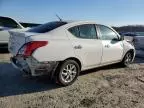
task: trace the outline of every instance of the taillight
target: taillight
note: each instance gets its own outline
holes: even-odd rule
[[[21,54],[26,57],[29,56],[31,56],[34,51],[39,48],[47,45],[48,43],[48,41],[31,41],[33,42],[26,43],[20,50],[18,54]]]

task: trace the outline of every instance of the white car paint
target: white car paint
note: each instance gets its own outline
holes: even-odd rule
[[[98,39],[84,39],[78,38],[71,34],[68,30],[69,28],[80,25],[89,24],[93,24],[98,25],[94,22],[88,21],[78,21],[74,22],[68,22],[67,24],[45,33],[38,33],[22,32],[18,32],[10,31],[9,51],[13,56],[13,57],[17,59],[17,61],[21,64],[29,64],[25,67],[30,68],[31,75],[34,76],[41,75],[35,72],[35,68],[36,68],[42,65],[47,64],[51,65],[51,63],[55,65],[57,64],[54,62],[58,62],[63,61],[69,58],[74,58],[80,61],[81,65],[81,69],[82,71],[96,67],[102,66],[115,63],[122,61],[125,55],[129,50],[133,50],[134,52],[133,60],[135,55],[135,51],[134,46],[124,40],[120,40],[114,43],[110,40],[103,40],[99,39],[100,35],[100,33],[98,33]],[[33,41],[48,41],[48,45],[39,48],[34,51],[31,56],[25,58],[23,55],[23,45],[27,43]],[[22,67],[17,66],[12,62],[13,64],[21,70],[23,70],[23,69],[25,65],[20,66]],[[117,35],[120,39],[120,35],[114,30],[110,27],[107,27],[113,30]],[[23,58],[23,60],[19,60],[19,58]],[[18,52],[21,51],[21,53]]]
[[[123,42],[121,41],[114,43],[113,43],[109,40],[104,40],[102,41],[103,49],[103,55],[101,63],[107,63],[113,61],[121,60],[121,59],[123,56]],[[112,54],[113,52],[114,56],[112,56]]]

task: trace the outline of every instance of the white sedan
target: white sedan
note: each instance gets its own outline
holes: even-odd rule
[[[8,17],[4,17],[0,16],[0,48],[7,48],[8,41],[9,39],[9,35],[8,30],[12,30],[11,29],[15,30],[19,30],[23,29],[21,30],[25,29],[20,23],[13,19]]]
[[[59,21],[51,22],[36,27],[29,30],[25,32],[18,32],[10,31],[9,50],[12,55],[11,60],[13,66],[33,76],[36,76],[48,74],[54,77],[59,84],[65,86],[72,84],[77,78],[80,72],[85,70],[103,66],[116,63],[120,63],[121,65],[126,66],[133,62],[135,55],[135,50],[134,46],[124,40],[115,30],[110,27],[93,22],[87,21],[77,21],[73,22]]]

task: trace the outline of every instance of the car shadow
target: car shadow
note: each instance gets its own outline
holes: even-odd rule
[[[105,66],[92,69],[86,70],[87,71],[82,71],[80,74],[81,76],[84,75],[91,73],[98,72],[101,70],[101,71],[104,70],[114,69],[123,68],[122,66],[119,66],[119,64],[111,64],[113,65],[109,65]]]
[[[0,48],[0,54],[5,54],[9,53],[8,49],[6,48]]]
[[[51,79],[47,76],[37,77],[30,78],[28,77],[24,77],[22,73],[18,70],[12,67],[11,63],[0,63],[0,97],[11,96],[25,94],[37,92],[47,91],[52,89],[56,89],[61,87],[54,83],[54,81],[50,80]],[[106,69],[110,68],[109,69],[113,68],[117,68],[115,66],[109,67],[108,65],[108,68],[107,67],[103,68],[99,68],[91,70],[86,71],[81,73],[80,75],[89,74],[87,73],[95,72],[101,69],[102,71],[102,69]]]
[[[106,70],[113,69],[126,68],[122,66],[118,63],[119,64],[114,64],[105,66],[92,69],[91,69],[81,72],[80,76],[81,75],[85,75],[89,73],[92,73],[97,72],[101,70]],[[136,57],[133,63],[134,64],[144,64],[144,57],[138,57],[140,58]]]
[[[30,93],[46,91],[59,88],[61,87],[57,85],[53,82],[55,81],[51,81],[49,77],[47,76],[32,78],[25,77],[21,76],[23,75],[19,70],[12,68],[14,67],[10,64],[12,63],[0,63],[0,97],[10,96],[17,95],[26,94]],[[100,70],[105,70],[112,69],[123,68],[120,65],[116,64],[112,65],[111,65],[103,67],[92,69],[85,71],[81,72],[80,76],[82,76],[91,73],[98,72]],[[137,57],[134,63],[144,63],[144,59],[138,58]]]
[[[61,87],[55,84],[50,80],[49,79],[46,75],[45,77],[34,78],[30,79],[32,78],[23,77],[21,72],[18,70],[14,69],[10,63],[0,63],[0,97],[2,97],[16,95],[31,93],[44,91],[53,89]]]

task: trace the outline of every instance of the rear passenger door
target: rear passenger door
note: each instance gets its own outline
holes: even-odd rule
[[[77,26],[70,28],[69,27],[69,32],[70,38],[72,42],[72,44],[76,57],[77,57],[82,61],[83,67],[88,68],[94,67],[99,64],[100,64],[101,60],[102,52],[102,45],[101,40],[98,39],[97,35],[96,26],[93,24],[85,24]]]

